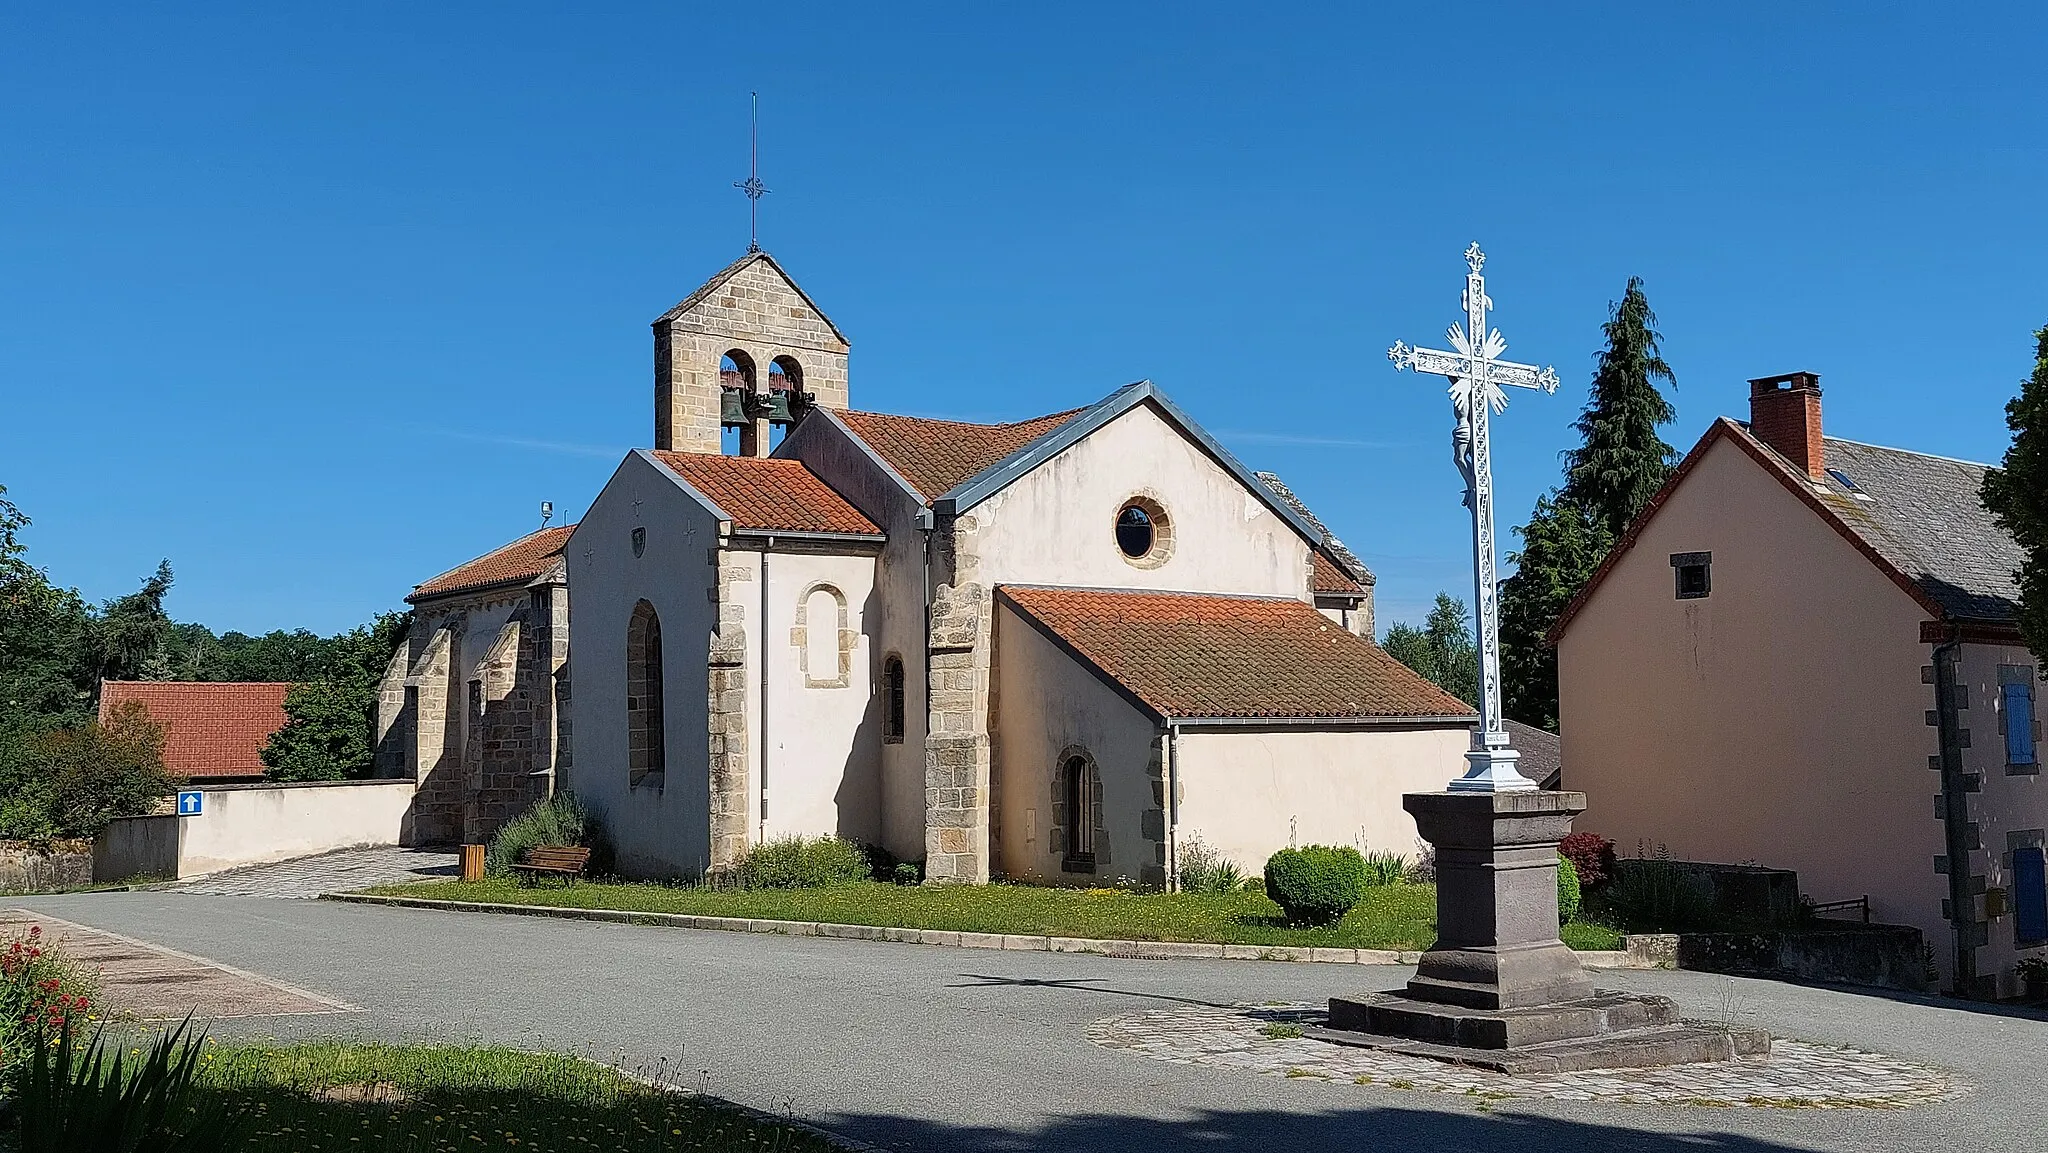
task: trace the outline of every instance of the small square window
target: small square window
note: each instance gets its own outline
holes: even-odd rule
[[[1699,599],[1709,597],[1711,588],[1711,568],[1712,558],[1710,552],[1673,553],[1669,559],[1675,574],[1675,594],[1678,599]]]

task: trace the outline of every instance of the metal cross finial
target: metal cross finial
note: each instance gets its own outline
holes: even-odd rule
[[[758,91],[750,94],[752,101],[752,114],[750,124],[750,175],[745,182],[734,182],[733,186],[742,190],[750,203],[750,239],[749,252],[759,252],[758,235],[758,206],[760,199],[771,191],[758,178]]]
[[[1497,329],[1487,329],[1487,313],[1492,307],[1481,272],[1486,258],[1475,240],[1464,253],[1469,270],[1463,298],[1465,325],[1453,324],[1446,334],[1456,352],[1412,347],[1397,341],[1387,353],[1396,368],[1446,376],[1457,422],[1453,435],[1453,458],[1466,483],[1464,503],[1472,513],[1480,682],[1479,717],[1466,775],[1450,784],[1451,792],[1495,792],[1532,790],[1537,786],[1515,770],[1517,757],[1504,726],[1501,706],[1497,563],[1490,456],[1489,414],[1502,412],[1508,403],[1503,384],[1554,393],[1559,383],[1554,369],[1500,360],[1507,343]]]

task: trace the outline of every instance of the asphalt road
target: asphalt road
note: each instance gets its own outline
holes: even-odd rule
[[[341,1034],[398,1039],[473,1040],[576,1050],[635,1066],[665,1065],[719,1096],[804,1119],[881,1147],[924,1150],[1201,1150],[1225,1153],[1319,1153],[1324,1150],[1702,1150],[2016,1150],[2037,1148],[2048,1127],[2048,1018],[1690,973],[1604,972],[1602,986],[1668,994],[1697,1015],[1743,1018],[1785,1036],[1870,1049],[1954,1070],[1974,1091],[1946,1104],[1898,1111],[1683,1107],[1504,1101],[1486,1113],[1462,1097],[1173,1064],[1094,1046],[1083,1035],[1091,1020],[1175,1002],[1314,1001],[1338,992],[1397,987],[1409,971],[1284,963],[1122,960],[1084,955],[998,952],[163,892],[130,892],[14,900],[16,904],[223,962],[365,1007],[359,1014],[222,1021],[216,1034],[288,1037]]]

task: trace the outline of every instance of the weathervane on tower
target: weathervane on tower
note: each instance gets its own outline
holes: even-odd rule
[[[743,191],[750,203],[750,253],[761,251],[758,241],[758,206],[760,199],[771,191],[760,180],[758,174],[758,91],[750,94],[752,101],[752,110],[750,122],[750,174],[745,182],[734,182],[733,186]]]
[[[1465,776],[1449,783],[1452,792],[1509,792],[1535,789],[1536,785],[1517,771],[1518,757],[1504,727],[1501,704],[1497,564],[1490,457],[1489,412],[1503,412],[1508,400],[1501,386],[1510,385],[1554,393],[1559,382],[1554,369],[1500,360],[1507,343],[1497,329],[1488,330],[1486,316],[1492,305],[1481,273],[1486,257],[1475,240],[1464,253],[1469,270],[1463,300],[1467,323],[1451,325],[1446,335],[1456,352],[1411,347],[1397,341],[1387,352],[1395,367],[1447,377],[1457,423],[1453,435],[1453,457],[1466,483],[1465,502],[1472,514],[1480,680],[1478,705],[1481,722],[1475,731]]]

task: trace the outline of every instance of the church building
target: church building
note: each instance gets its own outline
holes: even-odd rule
[[[476,841],[549,789],[570,788],[603,822],[628,876],[692,876],[729,869],[753,844],[780,836],[838,834],[923,863],[929,881],[1171,885],[1179,845],[1194,837],[1253,872],[1280,846],[1321,842],[1413,852],[1415,831],[1400,794],[1438,789],[1461,770],[1472,711],[1372,644],[1372,575],[1275,476],[1251,472],[1150,381],[1077,397],[1083,406],[1012,424],[978,424],[864,412],[851,407],[847,338],[768,254],[753,250],[655,321],[654,445],[626,456],[578,525],[537,532],[416,587],[413,635],[389,667],[379,715],[382,770],[418,779],[420,839]]]

